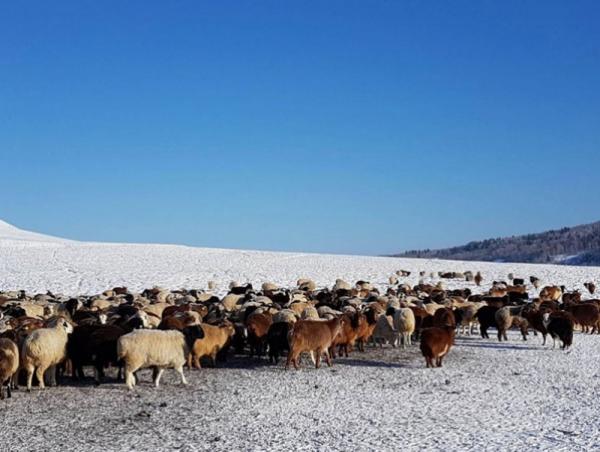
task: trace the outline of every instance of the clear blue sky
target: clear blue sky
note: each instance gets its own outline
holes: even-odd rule
[[[70,2],[2,2],[0,15],[0,218],[26,229],[82,240],[182,243],[202,246],[372,254],[389,253],[406,249],[455,245],[474,239],[536,231],[600,220],[600,1],[391,1],[103,2],[81,0]]]

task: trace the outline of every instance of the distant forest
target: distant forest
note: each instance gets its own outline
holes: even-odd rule
[[[533,234],[503,238],[497,238],[471,242],[467,245],[438,250],[415,250],[393,255],[395,257],[433,258],[457,260],[532,263],[555,263],[573,265],[600,265],[600,221],[590,224]]]

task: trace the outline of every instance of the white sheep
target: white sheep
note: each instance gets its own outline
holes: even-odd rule
[[[397,333],[398,340],[404,349],[406,345],[411,345],[411,336],[414,332],[415,328],[415,317],[413,311],[409,308],[400,308],[394,312],[393,321],[394,328]]]
[[[466,334],[470,336],[472,335],[473,328],[478,322],[476,315],[478,310],[483,306],[488,304],[485,302],[466,302],[459,306],[456,310],[461,311],[462,315],[460,322],[457,326],[457,329],[460,325],[462,335]]]
[[[295,312],[293,310],[289,309],[282,309],[274,315],[272,319],[274,324],[275,323],[286,322],[291,324],[295,323],[298,319]]]
[[[329,319],[339,316],[343,313],[340,311],[335,310],[328,306],[324,305],[325,306],[320,306],[317,310],[320,318],[324,318]]]
[[[506,331],[510,329],[513,323],[513,318],[520,315],[522,311],[522,306],[505,306],[498,310],[495,314],[495,318],[497,326],[498,334],[498,340],[502,341],[503,338],[506,342],[508,340]]]
[[[125,362],[125,382],[130,391],[135,385],[134,372],[142,368],[155,367],[153,378],[155,386],[159,388],[159,382],[164,369],[173,368],[180,374],[182,383],[187,384],[183,369],[187,357],[194,344],[195,340],[203,338],[204,334],[201,327],[195,326],[186,327],[183,331],[167,330],[137,330],[120,337],[117,344],[117,356]]]
[[[43,319],[45,312],[45,307],[43,306],[27,302],[19,304],[19,307],[25,310],[26,316],[31,317]]]
[[[308,306],[302,311],[301,315],[301,319],[305,320],[309,319],[312,320],[316,320],[320,319],[318,310],[313,306]]]
[[[30,391],[32,386],[32,382],[34,371],[38,380],[40,389],[45,388],[44,379],[44,374],[48,369],[51,385],[56,385],[56,366],[65,360],[67,356],[67,352],[66,347],[69,334],[73,332],[73,327],[68,321],[63,318],[59,318],[54,327],[37,329],[30,333],[23,342],[21,353],[22,367],[27,372],[27,390]]]
[[[301,290],[313,291],[316,290],[316,283],[310,279],[306,278],[302,278],[297,281],[297,287]]]
[[[422,307],[426,310],[428,314],[433,316],[437,310],[446,307],[442,304],[440,304],[432,302],[433,303],[427,303],[422,305]]]
[[[341,279],[336,279],[335,286],[334,284],[333,290],[334,292],[338,290],[346,290],[350,291],[353,288],[351,284]]]
[[[388,342],[395,347],[397,339],[397,332],[393,326],[393,319],[391,316],[381,315],[377,318],[376,325],[373,332],[372,336],[372,340],[374,343],[378,343],[382,346],[384,342]]]
[[[143,310],[147,313],[153,314],[154,315],[160,318],[162,317],[162,314],[165,309],[170,306],[168,303],[155,303],[144,307]]]
[[[278,286],[276,284],[269,282],[264,282],[261,287],[263,292],[273,292],[278,290]]]
[[[231,294],[227,294],[221,301],[221,302],[223,306],[226,311],[231,312],[236,310],[240,307],[237,303],[244,298],[242,295]]]

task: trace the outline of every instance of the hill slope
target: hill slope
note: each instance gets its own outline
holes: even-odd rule
[[[73,241],[65,239],[28,231],[20,229],[4,221],[0,220],[0,244],[7,242],[37,243],[39,244],[44,243],[68,243]]]
[[[416,250],[394,255],[396,257],[433,258],[457,260],[469,260],[501,262],[544,263],[554,263],[574,265],[600,265],[600,221],[595,223],[534,234],[476,241],[461,246],[438,250]]]
[[[50,291],[74,295],[99,293],[108,288],[123,285],[137,291],[156,285],[174,289],[184,287],[205,288],[210,279],[218,284],[217,294],[224,294],[230,281],[251,282],[257,286],[267,280],[283,286],[292,286],[301,277],[311,278],[320,286],[332,285],[337,277],[350,281],[369,280],[383,291],[387,288],[388,277],[400,269],[412,271],[411,276],[402,280],[412,285],[419,281],[419,272],[482,270],[486,279],[482,287],[472,286],[472,290],[483,290],[495,279],[504,279],[509,271],[524,276],[534,274],[546,281],[552,281],[576,288],[585,280],[600,280],[600,268],[575,268],[550,265],[522,265],[491,263],[450,262],[441,260],[400,259],[389,257],[354,256],[298,253],[289,253],[191,247],[175,245],[106,243],[71,241],[23,231],[3,223],[0,229],[0,290],[24,289],[33,292]],[[449,281],[448,288],[463,286],[463,281]]]

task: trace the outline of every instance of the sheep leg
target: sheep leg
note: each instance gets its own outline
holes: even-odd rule
[[[50,366],[47,370],[48,374],[49,385],[52,387],[56,387],[57,385],[57,366],[53,365],[54,366]]]
[[[164,368],[159,368],[155,370],[154,375],[154,384],[157,389],[159,386],[160,379],[164,371]]]
[[[5,399],[4,390],[4,383],[1,383],[0,386],[0,400],[4,400]],[[10,391],[10,389],[8,390]],[[10,394],[10,392],[8,393]]]
[[[329,366],[327,367],[332,367],[332,363],[330,354],[328,350],[326,348],[324,351],[327,365]]]
[[[291,361],[293,364],[295,369],[298,370],[299,370],[298,360],[299,358],[300,352],[290,352],[290,354],[288,354],[288,361]]]
[[[322,351],[320,348],[316,350],[316,354],[315,367],[317,370],[320,366],[320,364]]]
[[[41,390],[45,388],[44,375],[46,368],[40,367],[38,367],[35,373],[38,380],[38,386]]]
[[[181,383],[184,385],[188,385],[188,382],[186,378],[185,377],[183,369],[183,365],[181,365],[177,367],[176,370],[180,375],[181,379]]]
[[[126,364],[125,369],[125,382],[127,387],[131,390],[132,390],[136,383],[135,380],[134,374],[134,370],[128,366]]]
[[[329,352],[333,358],[336,358],[335,350],[335,346],[332,346],[329,348]]]
[[[7,397],[10,398],[12,397],[12,392],[10,380],[9,381],[9,382],[7,386]]]

